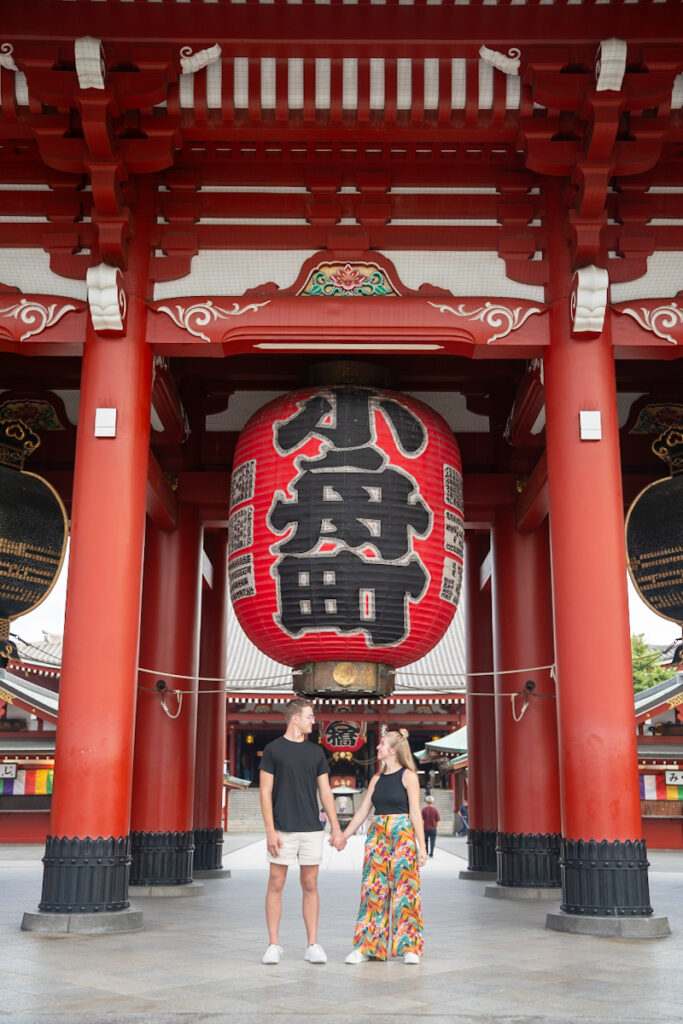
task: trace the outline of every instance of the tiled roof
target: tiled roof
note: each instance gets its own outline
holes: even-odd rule
[[[398,670],[396,676],[396,692],[464,691],[465,656],[464,609],[461,605],[443,639],[428,655],[411,665]],[[288,667],[272,660],[265,655],[251,642],[243,631],[230,604],[227,625],[227,640],[228,658],[226,670],[228,692],[260,691],[290,692],[292,688],[292,673]],[[42,641],[28,642],[16,640],[23,666],[38,666],[47,669],[60,667],[62,651],[62,637],[54,634],[45,634]]]
[[[654,686],[635,694],[635,705],[636,721],[641,722],[648,718],[653,717],[674,706],[683,691],[683,672],[679,672],[672,677],[659,683]]]
[[[464,689],[465,655],[464,610],[461,606],[442,640],[428,655],[411,665],[398,670],[396,674],[396,691],[448,691]],[[227,687],[229,691],[258,690],[292,691],[292,672],[285,666],[272,660],[265,655],[251,642],[243,631],[231,605],[228,616],[228,642]]]
[[[22,678],[12,672],[2,669],[0,673],[0,687],[9,694],[18,707],[42,718],[46,718],[51,721],[56,720],[59,700],[58,695],[52,691]]]
[[[17,638],[16,645],[23,664],[33,664],[48,667],[59,667],[61,664],[63,639],[62,635],[43,632],[43,639],[31,642]]]

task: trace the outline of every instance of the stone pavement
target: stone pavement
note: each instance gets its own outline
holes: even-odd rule
[[[435,856],[422,872],[426,949],[421,965],[369,962],[349,967],[342,962],[350,949],[359,892],[362,839],[355,836],[342,855],[330,850],[321,869],[321,940],[330,960],[326,966],[303,962],[304,936],[296,875],[287,880],[281,936],[286,956],[279,966],[266,967],[259,962],[266,944],[263,907],[266,878],[265,843],[259,835],[226,836],[224,863],[232,877],[204,880],[204,890],[192,899],[134,899],[145,915],[144,931],[97,936],[69,935],[54,938],[20,930],[22,913],[37,906],[42,878],[41,847],[0,846],[0,1020],[20,1024],[242,1024],[317,1024],[392,1023],[399,1018],[423,1024],[541,1024],[679,1024],[683,1018],[683,972],[681,968],[683,925],[683,853],[653,853],[650,880],[654,912],[669,916],[672,935],[658,940],[599,938],[552,932],[544,928],[545,914],[557,903],[484,899],[485,883],[458,879],[459,871],[467,865],[465,840],[439,837]]]

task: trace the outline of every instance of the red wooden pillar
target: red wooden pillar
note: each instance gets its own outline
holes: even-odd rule
[[[570,277],[567,245],[560,218],[549,228],[551,344],[544,359],[549,494],[562,807],[562,912],[579,916],[643,918],[651,913],[645,844],[642,834],[637,775],[637,761],[627,595],[624,523],[614,361],[607,310],[604,333],[591,339],[570,335]],[[594,440],[581,439],[579,417],[582,410],[600,412],[601,438]]]
[[[198,699],[194,805],[194,837],[195,847],[193,864],[195,871],[211,871],[222,869],[223,827],[222,812],[223,776],[226,751],[226,723],[225,676],[227,660],[227,530],[206,532],[204,546],[212,567],[211,586],[202,592]]]
[[[154,671],[140,671],[135,744],[131,830],[133,860],[130,885],[179,885],[191,883],[194,844],[193,815],[199,643],[200,562],[202,547],[202,529],[193,506],[179,504],[177,529],[163,532],[150,521],[147,526],[141,627],[140,668]],[[162,694],[156,687],[160,679],[168,689]],[[167,691],[182,690],[181,699]]]
[[[230,723],[228,730],[228,751],[227,756],[229,773],[239,778],[239,766],[237,762],[237,728],[234,723]]]
[[[118,911],[128,907],[128,877],[130,858],[130,808],[143,541],[145,517],[153,356],[145,341],[148,224],[142,210],[125,285],[128,309],[124,335],[102,340],[88,325],[83,356],[71,523],[71,542],[60,694],[59,730],[57,734],[50,832],[46,844],[41,911],[60,913]],[[95,417],[97,408],[116,408],[116,432],[114,437],[95,437]],[[34,927],[26,914],[23,927]],[[126,927],[121,918],[117,927]]]
[[[551,888],[560,886],[559,860],[561,833],[555,688],[551,668],[541,669],[537,666],[553,666],[554,658],[548,527],[547,522],[531,533],[520,533],[515,527],[514,506],[499,506],[492,534],[492,595],[493,599],[498,813],[497,859],[498,885],[508,887]],[[507,695],[521,691],[530,695],[512,700]]]
[[[466,625],[467,675],[466,688],[468,753],[468,779],[467,783],[469,816],[468,851],[468,877],[496,876],[497,797],[495,727],[491,597],[490,588],[481,588],[481,569],[489,547],[488,535],[467,531],[465,537],[464,585],[466,592]]]

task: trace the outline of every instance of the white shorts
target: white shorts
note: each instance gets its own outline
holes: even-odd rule
[[[275,858],[268,852],[268,863],[290,866],[311,866],[320,864],[323,856],[324,830],[307,832],[287,832],[277,831],[282,843],[279,854]]]

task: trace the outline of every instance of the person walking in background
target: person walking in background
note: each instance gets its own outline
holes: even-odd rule
[[[421,812],[423,821],[424,831],[428,855],[431,859],[434,853],[438,823],[441,819],[438,810],[433,806],[434,802],[434,797],[429,794],[426,798],[426,805]]]
[[[468,816],[468,802],[467,798],[463,798],[463,802],[459,809],[459,813],[461,818],[461,829],[455,834],[459,836],[465,836],[469,833]]]
[[[260,773],[260,799],[265,828],[270,869],[266,900],[266,918],[269,936],[269,944],[262,958],[264,964],[273,965],[279,963],[284,953],[279,943],[279,928],[282,912],[282,893],[289,866],[299,865],[302,891],[302,910],[308,943],[303,959],[315,964],[327,963],[327,956],[317,940],[317,931],[319,910],[318,873],[323,851],[324,827],[319,817],[318,794],[331,828],[330,844],[342,850],[346,842],[341,835],[329,782],[329,765],[322,749],[318,744],[307,742],[315,721],[312,703],[302,697],[289,701],[285,708],[286,732],[264,748]]]
[[[383,763],[379,773],[372,777],[366,796],[342,834],[344,841],[356,831],[374,806],[375,817],[368,830],[365,845],[360,904],[354,936],[352,952],[345,959],[346,964],[357,964],[369,959],[386,960],[389,953],[390,918],[392,938],[390,956],[403,956],[405,964],[419,964],[424,945],[419,868],[428,860],[419,803],[419,781],[410,749],[407,730],[389,731],[377,745],[377,754]]]

